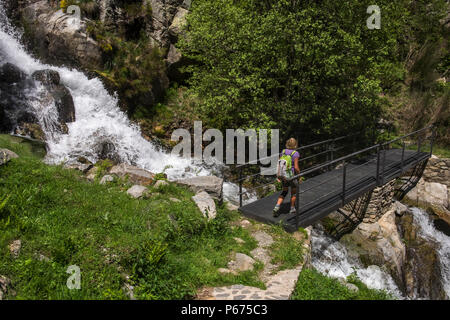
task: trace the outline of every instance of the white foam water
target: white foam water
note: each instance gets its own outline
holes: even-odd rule
[[[438,254],[440,262],[441,274],[441,280],[445,291],[448,297],[450,297],[450,237],[435,228],[434,224],[431,218],[428,213],[421,209],[417,208],[411,208],[414,217],[414,221],[419,227],[419,234],[423,237],[437,243],[439,247],[438,250]]]
[[[404,299],[404,297],[391,276],[379,267],[374,265],[365,268],[357,257],[350,256],[346,246],[326,235],[319,225],[313,229],[312,236],[312,264],[314,268],[323,274],[333,278],[343,278],[345,279],[354,272],[362,282],[368,287],[373,289],[384,290],[388,292],[398,299]]]

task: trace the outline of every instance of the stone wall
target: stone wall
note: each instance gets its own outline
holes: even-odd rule
[[[428,162],[427,166],[424,172],[423,177],[424,181],[429,182],[434,182],[443,184],[450,188],[450,158],[438,158],[433,156]]]
[[[395,189],[396,180],[392,180],[384,185],[374,189],[372,195],[366,214],[363,221],[365,223],[375,223],[391,208],[394,195]]]

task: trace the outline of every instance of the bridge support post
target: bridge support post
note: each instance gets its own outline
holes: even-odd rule
[[[376,179],[377,185],[380,185],[380,177],[379,179],[380,173],[380,157],[381,145],[377,147],[377,158],[376,175]]]
[[[347,166],[347,162],[344,161],[343,164],[343,180],[342,197],[342,206],[346,205],[345,204],[346,192],[346,180]]]
[[[434,142],[436,134],[436,128],[433,124],[432,131],[432,133],[430,145],[430,158],[432,155]]]
[[[239,204],[241,208],[243,204],[243,202],[242,185],[243,184],[242,177],[243,179],[242,174],[242,166],[239,170]]]
[[[385,170],[386,154],[386,150],[383,150],[382,168],[381,177],[381,184],[383,185],[385,182]]]
[[[403,174],[404,162],[405,146],[405,143],[403,140],[402,145],[402,150],[401,165],[401,171]]]
[[[300,212],[299,203],[299,199],[300,191],[299,193],[300,185],[300,181],[299,179],[297,183],[296,200],[296,204],[295,202],[296,210],[296,231],[298,231],[299,227],[299,218]]]

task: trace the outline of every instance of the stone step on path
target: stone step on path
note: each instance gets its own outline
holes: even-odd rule
[[[203,291],[198,297],[203,300],[288,300],[295,288],[295,286],[303,266],[308,263],[309,259],[305,258],[304,263],[293,269],[285,270],[281,271],[274,275],[272,274],[277,266],[272,264],[270,255],[268,249],[272,245],[273,241],[272,237],[264,231],[257,231],[251,235],[258,241],[258,247],[250,253],[256,259],[264,263],[264,270],[259,274],[260,278],[265,284],[267,289],[263,290],[259,288],[242,285],[238,284],[224,287],[206,288]],[[310,251],[310,236],[311,228],[307,228],[308,236],[304,243],[308,255]]]

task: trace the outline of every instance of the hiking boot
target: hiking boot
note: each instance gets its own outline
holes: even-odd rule
[[[275,217],[275,218],[280,216],[280,206],[275,206],[273,210],[273,217]]]

